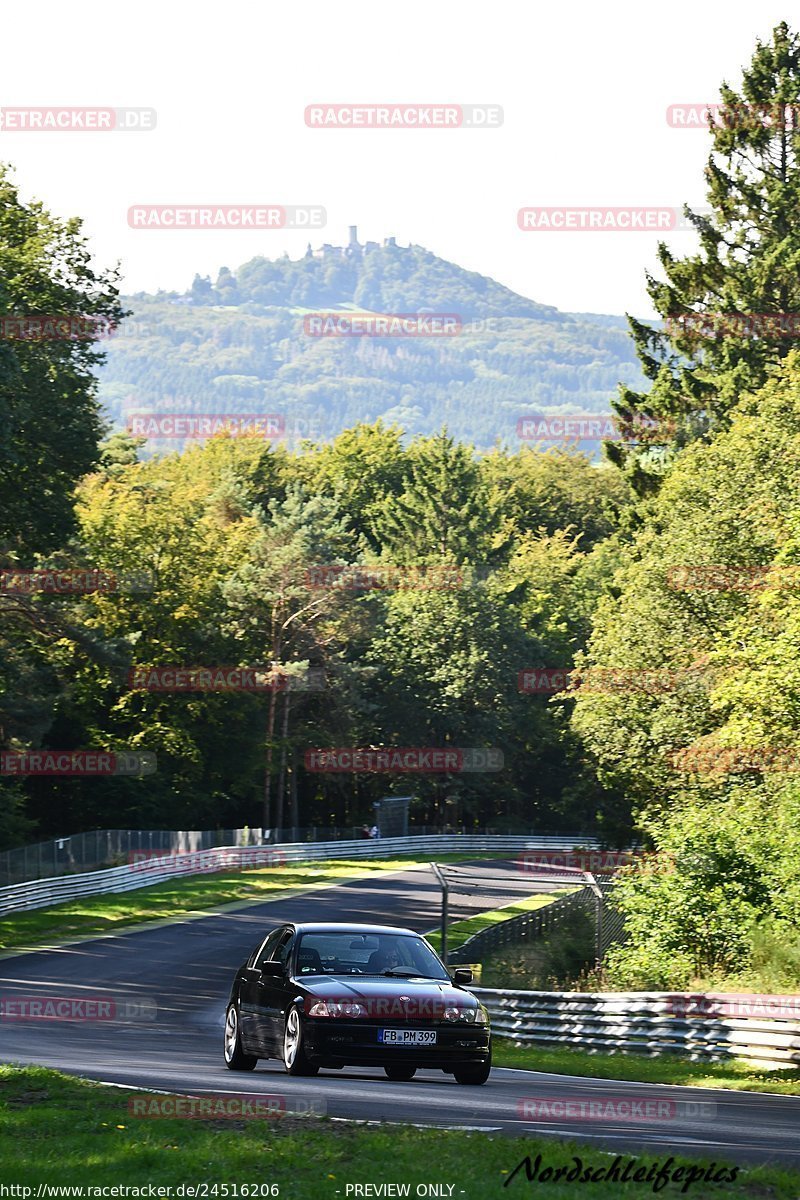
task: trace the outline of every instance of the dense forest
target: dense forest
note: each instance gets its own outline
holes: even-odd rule
[[[612,821],[611,837],[626,832],[621,805],[601,805],[590,772],[583,783],[574,741],[548,695],[519,692],[519,673],[538,665],[568,665],[588,631],[591,606],[612,564],[602,547],[628,497],[615,471],[594,469],[579,455],[493,452],[480,460],[444,433],[403,446],[398,429],[361,425],[321,448],[293,456],[256,437],[220,437],[181,454],[136,463],[133,441],[121,434],[104,444],[99,465],[78,486],[73,562],[123,578],[145,565],[154,575],[154,589],[24,598],[36,621],[67,621],[93,640],[79,656],[68,638],[54,636],[46,647],[22,625],[18,671],[6,690],[9,722],[25,713],[53,747],[104,744],[156,753],[159,770],[146,780],[32,781],[26,809],[44,832],[109,825],[190,826],[351,824],[369,817],[373,799],[414,788],[417,819],[444,821],[444,796],[459,798],[459,820],[486,825],[572,829]],[[497,747],[506,759],[503,772],[419,777],[316,775],[304,769],[304,752],[318,746]],[[130,688],[131,667],[232,665],[308,668],[325,688],[279,687],[271,691],[165,694]],[[274,806],[264,813],[265,732],[272,715],[275,746]],[[30,744],[35,729],[22,723],[13,733]],[[355,578],[330,569],[349,564],[362,568]]]
[[[723,85],[722,100],[733,111],[757,104],[760,119],[713,124],[706,176],[711,215],[693,216],[699,249],[682,260],[660,247],[660,275],[647,278],[659,325],[629,322],[645,385],[623,381],[615,406],[623,432],[652,421],[656,435],[609,442],[602,465],[573,450],[476,446],[456,436],[446,407],[426,399],[438,428],[423,431],[371,408],[326,441],[289,446],[229,434],[155,457],[126,432],[104,430],[97,379],[103,347],[88,340],[0,340],[0,567],[0,747],[143,751],[155,755],[158,769],[144,778],[0,777],[0,839],[7,846],[38,836],[105,826],[188,828],[235,825],[348,824],[367,820],[379,795],[412,795],[414,821],[595,834],[612,846],[638,838],[655,850],[648,869],[623,871],[618,889],[633,937],[608,957],[608,981],[625,986],[670,987],[727,983],[778,991],[800,983],[798,854],[800,850],[800,601],[800,354],[775,323],[695,321],[696,315],[800,313],[800,132],[793,122],[800,99],[800,41],[782,24],[756,50],[739,92]],[[452,312],[447,273],[431,255],[377,248],[376,273],[365,280],[365,259],[329,279],[322,261],[252,265],[195,286],[191,305],[140,299],[176,316],[156,337],[184,329],[170,361],[191,383],[199,411],[216,411],[206,383],[223,356],[238,370],[249,321],[287,322],[291,315],[246,313],[249,306],[329,304],[334,297],[410,312],[424,299]],[[7,169],[0,176],[0,314],[59,312],[122,321],[118,278],[92,273],[79,221],[56,222],[40,204],[25,205]],[[458,766],[447,772],[319,770],[317,752],[331,747],[456,751]],[[145,670],[257,666],[273,683],[262,689],[152,691],[136,684]],[[148,571],[152,587],[53,593],[14,585],[14,570],[97,569],[123,579]],[[533,350],[526,321],[580,338],[580,325],[517,299],[508,363]],[[287,403],[325,375],[306,355],[281,383]],[[154,389],[165,361],[144,340],[134,350]],[[469,770],[459,751],[493,751],[498,770]],[[432,350],[445,390],[458,376],[447,350]],[[386,265],[394,255],[421,277],[416,292]],[[510,295],[486,283],[482,304],[502,310]],[[347,349],[353,356],[391,353],[361,346]]]
[[[605,412],[619,380],[637,388],[645,383],[623,318],[570,315],[519,296],[489,279],[466,271],[416,246],[402,247],[387,241],[387,245],[333,247],[298,260],[256,258],[234,272],[222,267],[215,282],[198,276],[188,293],[125,296],[127,317],[107,344],[107,361],[99,371],[101,400],[112,421],[124,425],[137,413],[279,413],[287,443],[328,440],[359,423],[399,424],[407,434],[434,434],[445,424],[456,438],[487,450],[499,442],[516,448],[519,420],[529,414]],[[458,334],[446,337],[310,337],[304,316],[315,311],[349,313],[364,310],[382,313],[446,313],[459,318]],[[147,443],[144,454],[181,447],[175,441]],[[599,442],[584,439],[579,448],[599,458]]]

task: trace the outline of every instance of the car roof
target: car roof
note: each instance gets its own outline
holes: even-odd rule
[[[421,936],[408,928],[374,924],[364,924],[345,922],[287,922],[284,924],[292,926],[299,933],[349,933],[355,935],[367,934],[378,935],[382,934]]]

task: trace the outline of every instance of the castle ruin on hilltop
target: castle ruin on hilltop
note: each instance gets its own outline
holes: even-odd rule
[[[349,243],[345,246],[335,246],[329,243],[324,244],[314,251],[309,241],[305,258],[360,258],[366,252],[379,249],[381,245],[375,241],[367,241],[363,246],[358,242],[357,233],[357,226],[353,225],[349,227]],[[396,247],[396,237],[388,237],[383,240],[383,247]]]

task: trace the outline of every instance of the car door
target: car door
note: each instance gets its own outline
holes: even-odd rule
[[[272,951],[281,935],[285,931],[285,927],[280,927],[272,931],[248,960],[239,987],[239,1016],[243,1042],[250,1048],[257,1049],[261,1047],[261,1037],[258,1014],[260,1006],[258,964],[270,957]]]
[[[280,963],[283,969],[282,976],[262,975],[257,985],[258,991],[257,1017],[260,1041],[274,1053],[278,1054],[282,1052],[287,1007],[297,990],[290,985],[288,974],[288,965],[294,942],[294,930],[290,927],[286,927],[279,931],[279,936],[272,945],[268,956],[271,961]]]

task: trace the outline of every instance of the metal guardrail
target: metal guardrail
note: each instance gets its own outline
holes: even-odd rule
[[[520,1045],[560,1045],[587,1051],[614,1053],[633,1052],[653,1056],[674,1053],[698,1060],[740,1060],[763,1069],[800,1068],[800,996],[749,996],[740,994],[663,992],[595,993],[524,991],[514,992],[476,987],[470,989],[490,1011],[493,1032]]]
[[[102,829],[69,835],[0,852],[0,886],[90,871],[123,863],[129,854],[139,850],[179,853],[191,853],[220,847],[262,843],[261,830],[234,829],[185,831],[140,829]]]
[[[509,852],[578,846],[598,849],[597,839],[576,836],[523,837],[495,835],[444,834],[439,836],[307,843],[302,842],[263,846],[224,847],[181,854],[154,851],[155,856],[123,866],[86,873],[25,882],[0,888],[0,913],[38,909],[86,896],[130,891],[189,874],[251,869],[288,863],[332,859],[383,858],[416,853],[431,859],[435,854],[460,853],[478,851]]]
[[[190,853],[227,846],[257,846],[296,843],[363,840],[363,824],[346,826],[317,826],[276,828],[244,827],[233,829],[200,830],[104,829],[69,835],[0,852],[0,887],[67,874],[75,874],[121,865],[132,852],[142,850],[158,850],[171,853]],[[410,830],[397,831],[406,836],[437,836],[443,834],[467,834],[493,836],[496,832],[490,828],[468,829],[447,824],[428,826],[413,825]],[[570,839],[571,835],[560,835],[559,845]],[[385,837],[392,832],[381,825]]]

